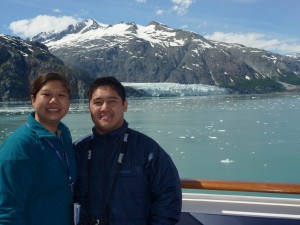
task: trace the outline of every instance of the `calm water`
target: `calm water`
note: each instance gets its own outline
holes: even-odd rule
[[[300,159],[300,94],[292,94],[252,95],[239,95],[163,98],[143,98],[129,99],[129,109],[125,116],[131,127],[147,134],[157,141],[172,157],[179,171],[181,177],[188,178],[217,179],[243,180],[299,183]],[[31,107],[30,103],[18,102],[11,103],[0,103],[0,143],[7,135],[24,122]],[[74,140],[91,131],[92,123],[89,115],[86,101],[72,103],[69,115],[63,120],[70,128]]]

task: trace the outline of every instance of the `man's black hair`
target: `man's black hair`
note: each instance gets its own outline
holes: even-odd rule
[[[91,100],[92,95],[95,90],[102,86],[108,86],[114,89],[118,94],[121,98],[123,103],[125,102],[126,96],[126,92],[124,87],[115,77],[111,76],[105,76],[107,77],[102,77],[95,79],[92,83],[89,88],[88,94],[89,96],[89,100]]]

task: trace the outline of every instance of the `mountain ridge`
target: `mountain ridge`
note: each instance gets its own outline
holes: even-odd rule
[[[4,101],[15,100],[29,100],[30,96],[29,90],[31,83],[39,74],[52,71],[64,74],[70,81],[72,92],[72,98],[82,98],[86,96],[86,93],[81,89],[86,89],[88,84],[91,82],[92,78],[83,71],[75,70],[64,65],[64,62],[49,52],[47,46],[35,41],[22,40],[21,38],[0,34],[0,100]]]
[[[75,25],[70,26],[64,31],[44,37],[36,36],[31,40],[39,41],[46,45],[51,52],[70,66],[76,66],[86,70],[95,77],[110,75],[115,76],[125,82],[169,82],[187,84],[195,83],[230,88],[234,91],[241,92],[255,92],[259,93],[279,90],[284,88],[280,82],[296,85],[300,85],[300,63],[297,59],[256,48],[250,48],[240,44],[231,44],[209,40],[197,33],[171,28],[153,20],[146,26],[142,26],[133,22],[110,25],[103,24],[93,19],[89,19]],[[244,89],[240,89],[241,83]]]
[[[0,34],[0,100],[22,100],[29,99],[29,89],[31,81],[41,72],[56,71],[65,74],[71,82],[73,98],[87,98],[87,87],[94,78],[104,76],[116,76],[121,82],[130,83],[157,83],[209,85],[228,90],[228,93],[264,93],[282,91],[299,91],[300,79],[300,65],[299,54],[286,56],[255,48],[250,48],[240,44],[231,44],[209,40],[196,33],[172,28],[153,20],[145,27],[132,22],[122,22],[116,25],[104,24],[92,19],[88,19],[57,33],[53,32],[41,33],[33,38],[26,40],[8,35]],[[137,96],[148,95],[145,90],[131,86],[126,88],[130,95]]]

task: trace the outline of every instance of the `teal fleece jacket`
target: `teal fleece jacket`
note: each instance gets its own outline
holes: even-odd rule
[[[57,136],[50,132],[34,119],[34,112],[29,115],[25,124],[20,127],[7,138],[0,148],[0,225],[7,225],[72,225],[72,192],[70,186],[69,172],[74,183],[76,178],[76,169],[74,153],[71,136],[68,128],[61,122],[58,127],[60,135]]]

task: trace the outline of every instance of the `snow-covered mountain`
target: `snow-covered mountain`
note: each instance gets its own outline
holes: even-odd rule
[[[72,98],[82,98],[86,96],[86,90],[91,81],[91,77],[87,73],[82,73],[78,70],[73,70],[65,66],[61,60],[49,52],[46,46],[38,42],[25,41],[18,37],[14,37],[6,35],[0,34],[0,101],[19,100],[28,100],[30,96],[30,85],[33,79],[35,79],[38,74],[51,71],[57,71],[64,74],[70,80],[72,91]]]
[[[122,82],[165,82],[187,84],[200,84],[231,88],[240,91],[249,91],[259,92],[279,90],[281,86],[277,81],[294,84],[300,84],[300,62],[294,58],[269,52],[261,49],[249,48],[239,44],[230,44],[208,40],[196,33],[171,28],[157,22],[152,22],[145,26],[138,25],[134,23],[121,23],[114,25],[103,24],[92,19],[88,19],[59,33],[40,34],[33,38],[34,41],[39,41],[46,45],[52,53],[61,59],[69,66],[74,66],[87,71],[95,77],[110,75],[117,76]]]
[[[294,58],[299,61],[300,61],[300,53],[296,53],[298,54],[292,54],[288,55],[289,57]]]

